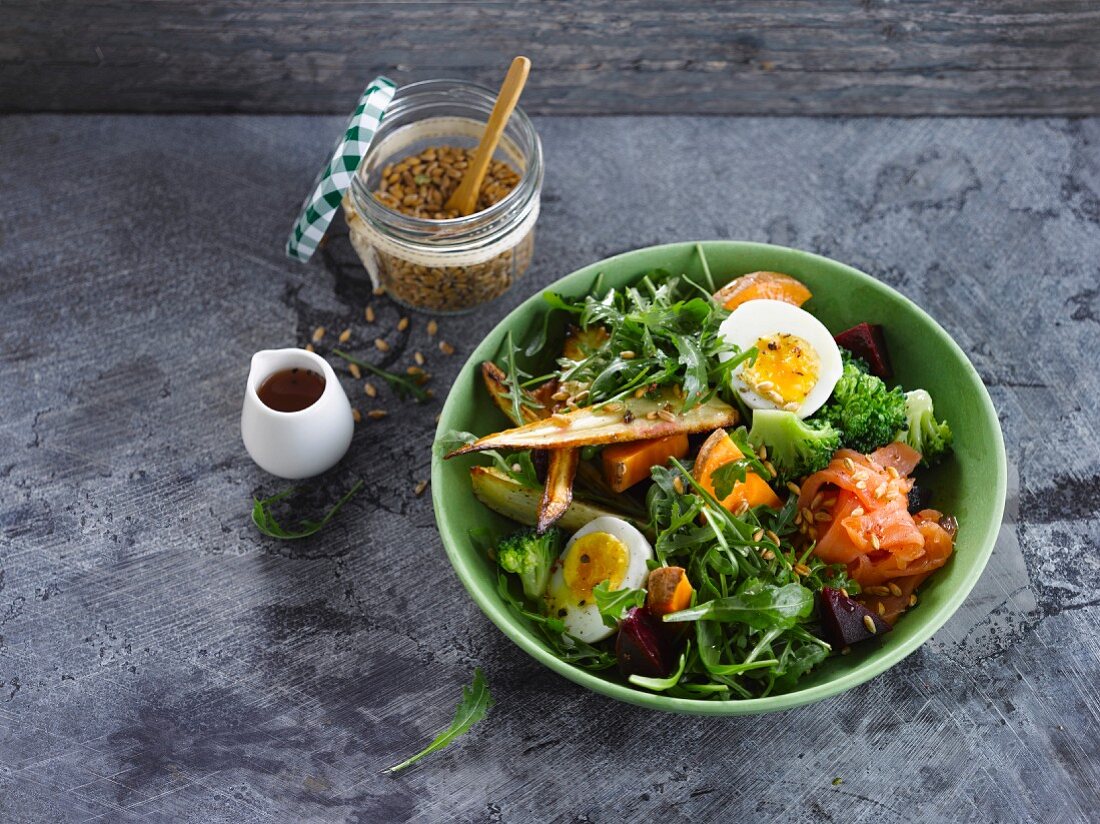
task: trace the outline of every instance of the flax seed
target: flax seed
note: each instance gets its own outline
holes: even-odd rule
[[[877,605],[877,611],[880,616],[884,616],[886,611],[884,604],[880,601]]]
[[[629,350],[625,350],[620,353],[620,358],[624,360],[630,360],[635,359],[636,355],[633,351]]]
[[[738,517],[744,515],[749,511],[750,507],[749,503],[746,501],[742,501],[735,510],[733,514]]]
[[[312,335],[312,342],[317,343],[321,341],[325,334],[325,328],[322,326],[318,326],[314,331]]]
[[[866,481],[861,480],[856,482],[855,487],[860,490],[866,490]]]
[[[373,398],[377,396],[377,389],[371,382],[366,382],[364,385],[364,391],[367,396]]]
[[[679,477],[675,477],[672,485],[675,492],[681,496],[684,492],[684,487],[682,479]]]
[[[569,397],[569,393],[564,391],[559,391],[551,395],[551,400],[558,401],[566,401]]]
[[[884,596],[889,594],[889,590],[887,587],[879,585],[872,585],[867,587],[866,588],[866,592],[871,595]]]
[[[897,584],[893,582],[889,582],[888,587],[891,594],[896,597],[902,595],[902,590]]]
[[[453,355],[455,351],[454,347],[449,343],[445,341],[440,341],[439,348],[442,353],[447,356]]]
[[[368,412],[368,417],[374,420],[379,420],[386,417],[389,413],[385,410],[379,409],[375,409]]]
[[[357,380],[361,379],[361,369],[357,364],[353,363],[348,363],[348,370],[352,377]]]
[[[836,505],[837,499],[834,497],[827,497],[822,502],[822,506],[827,508],[831,508]]]
[[[887,486],[886,482],[883,482],[875,489],[874,496],[880,499],[884,497],[886,492]]]
[[[675,414],[666,409],[662,409],[658,411],[658,417],[663,420],[667,422],[675,422],[677,418]]]
[[[305,346],[305,351],[312,352],[316,351],[315,350],[311,342]]]
[[[765,533],[769,540],[777,546],[779,546],[781,542],[778,536],[775,532],[770,530],[766,530]]]
[[[374,341],[374,345],[379,351],[386,352],[390,351],[390,346],[384,339],[380,338],[376,338]]]
[[[353,407],[352,412],[352,416],[355,423],[361,422],[362,417],[360,412],[358,408]]]
[[[417,365],[424,365],[425,361],[425,356],[419,351],[414,352],[414,359]]]
[[[912,593],[909,597],[908,604],[911,607],[916,605],[918,601],[917,595]]]
[[[763,461],[763,465],[771,477],[776,477],[778,473],[777,472],[773,464],[769,461]]]
[[[367,305],[365,309],[365,318],[366,322],[370,323],[374,323],[376,318],[374,309],[371,305]]]
[[[755,543],[759,543],[764,536],[764,530],[759,529],[752,535],[752,541]]]
[[[866,513],[862,507],[856,507],[851,511],[850,516],[853,517],[861,517]]]
[[[804,521],[811,524],[814,520],[814,513],[810,509],[806,508],[801,508],[800,513]]]
[[[765,560],[771,560],[775,558],[775,553],[770,549],[766,549],[761,553],[761,557]]]
[[[815,495],[810,504],[810,509],[814,510],[818,509],[821,504],[823,500],[823,493],[820,492]]]
[[[417,366],[410,366],[406,368],[406,373],[411,376],[422,376],[425,374],[423,369]]]
[[[802,563],[797,563],[793,566],[793,570],[795,574],[803,577],[809,575],[811,571],[810,567]]]
[[[767,459],[768,455],[766,445],[761,444],[757,452],[758,458],[762,461]]]
[[[873,619],[870,615],[864,615],[863,620],[864,625],[868,632],[873,635],[877,634],[877,628],[875,623]]]
[[[397,324],[397,331],[401,332],[405,331],[409,326],[409,317],[401,317]]]
[[[889,466],[886,470],[888,475],[893,479],[897,479],[901,476],[898,471],[895,467]]]
[[[872,547],[876,550],[880,550],[880,541],[878,537],[875,533],[871,533],[870,540]]]
[[[634,399],[641,399],[645,395],[647,391],[647,387],[640,387],[634,391]]]
[[[854,472],[855,468],[855,465],[851,458],[845,457],[843,462],[845,466],[849,472]]]
[[[823,523],[832,521],[832,515],[825,511],[820,511],[814,514],[814,518],[815,522]]]
[[[850,597],[849,593],[847,589],[842,587],[839,591],[843,596],[847,598]]]
[[[428,481],[424,480],[420,480],[414,488],[414,494],[418,497],[420,497],[428,487]]]
[[[646,419],[651,420],[657,420],[659,414],[655,411],[651,411],[646,414]]]
[[[793,482],[789,481],[786,484],[787,489],[793,494],[797,496],[801,494],[801,490],[799,486]]]
[[[430,337],[434,337],[438,330],[438,323],[434,320],[430,320],[427,325],[427,332]]]

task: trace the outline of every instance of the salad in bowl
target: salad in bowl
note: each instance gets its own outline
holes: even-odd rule
[[[768,270],[719,275],[700,246],[695,273],[658,266],[609,283],[598,272],[578,295],[547,290],[539,322],[505,332],[493,356],[471,364],[477,389],[495,410],[472,431],[441,428],[436,447],[438,466],[477,457],[463,472],[477,506],[495,514],[491,524],[467,529],[465,540],[492,577],[496,600],[557,663],[623,689],[684,702],[753,703],[798,691],[831,660],[890,644],[891,632],[921,610],[922,588],[951,562],[967,520],[925,478],[942,476],[959,441],[940,409],[936,391],[895,377],[890,350],[899,331],[871,315],[843,328],[830,328],[815,311],[821,289],[796,273]]]

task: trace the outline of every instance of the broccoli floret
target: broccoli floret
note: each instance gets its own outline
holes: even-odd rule
[[[868,453],[894,440],[895,434],[906,425],[906,404],[904,395],[899,388],[888,389],[881,379],[867,373],[865,364],[859,359],[845,356],[842,374],[829,401],[815,417],[840,429],[842,445],[864,453]]]
[[[895,440],[904,442],[922,454],[922,464],[927,466],[936,461],[951,448],[952,434],[947,422],[939,422],[935,419],[932,399],[928,392],[922,389],[918,389],[905,393],[906,417],[906,427],[896,433]]]
[[[561,532],[554,527],[540,536],[533,527],[519,531],[502,540],[496,548],[498,565],[506,571],[517,574],[520,578],[524,592],[528,599],[536,601],[542,598],[548,587],[552,565],[559,555],[561,543]]]
[[[769,459],[777,471],[780,481],[796,480],[824,468],[829,462],[834,452],[840,447],[841,433],[827,421],[801,420],[791,412],[779,410],[756,410],[753,414],[752,427],[748,435],[749,442],[758,449],[762,443],[767,447]]]

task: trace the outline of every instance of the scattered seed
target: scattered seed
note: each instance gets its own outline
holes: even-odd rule
[[[667,422],[676,422],[676,415],[670,411],[666,409],[662,409],[657,412],[659,418]]]
[[[863,508],[858,506],[852,510],[850,514],[851,517],[859,517],[864,516],[865,512]]]
[[[430,320],[427,325],[427,332],[429,336],[433,336],[437,333],[438,329],[438,323],[434,320]]]
[[[569,393],[564,391],[559,391],[551,395],[551,400],[558,401],[566,401],[569,397]]]
[[[752,535],[752,542],[756,543],[760,542],[764,535],[764,529],[759,529]]]
[[[315,351],[313,346],[311,342],[305,346],[305,351],[311,352]]]
[[[762,461],[767,459],[768,455],[766,445],[761,444],[757,452],[758,458]]]
[[[756,384],[756,389],[761,392],[770,390],[774,389],[775,385],[774,382],[765,380],[760,382]]]
[[[378,420],[384,418],[389,414],[386,410],[379,409],[375,409],[368,412],[368,417],[374,420]]]
[[[374,342],[375,347],[380,351],[384,352],[388,352],[390,350],[390,346],[384,339],[380,338],[376,338]]]
[[[651,411],[646,414],[646,418],[649,420],[656,420],[658,416],[656,411]]]
[[[814,497],[811,502],[810,507],[811,510],[815,510],[819,508],[823,500],[823,493],[819,492]]]
[[[386,290],[383,286],[379,285],[373,289],[373,294],[376,296],[380,296],[384,295]]]
[[[517,462],[512,464],[511,468],[513,472],[518,473],[522,471],[522,465]]]
[[[641,399],[645,395],[647,391],[647,387],[640,387],[634,391],[634,398]]]
[[[810,574],[811,570],[808,566],[802,563],[796,563],[793,567],[793,571],[800,576],[806,576]]]
[[[406,368],[406,373],[411,376],[422,376],[425,374],[423,369],[417,366],[410,366]]]
[[[839,591],[845,597],[850,597],[849,593],[846,588],[841,587]]]
[[[673,483],[673,488],[676,493],[682,495],[684,492],[684,488],[683,483],[680,477],[675,477]]]
[[[340,343],[346,343],[351,337],[351,329],[344,329],[337,338]]]
[[[409,326],[409,317],[401,317],[397,324],[397,331],[401,332],[405,331]]]
[[[565,428],[569,426],[571,422],[569,417],[566,415],[558,413],[551,415],[550,420],[554,425],[560,428]]]
[[[765,560],[771,560],[775,558],[775,553],[770,549],[766,549],[761,553],[761,557]]]
[[[849,472],[854,472],[855,468],[855,465],[851,458],[845,456],[844,463]]]
[[[837,500],[835,497],[830,497],[824,499],[821,503],[824,507],[828,508],[832,508],[836,504]]]
[[[869,473],[865,470],[861,469],[853,473],[853,478],[856,480],[865,480],[869,477]]]
[[[825,511],[820,511],[814,514],[814,518],[815,522],[823,523],[832,521],[832,516],[829,512]]]
[[[373,398],[377,396],[378,392],[376,387],[370,382],[366,382],[364,385],[365,394],[369,397]]]
[[[741,501],[736,509],[733,514],[736,516],[741,516],[745,514],[749,511],[750,507],[749,503],[746,501]]]
[[[361,422],[362,417],[359,409],[353,407],[352,412],[353,419],[355,423]]]
[[[895,467],[889,466],[886,470],[888,475],[893,479],[897,479],[901,476],[898,471]]]
[[[866,489],[866,481],[861,480],[857,481],[855,485],[857,489],[864,490]]]
[[[875,533],[871,533],[870,540],[872,547],[876,550],[880,549],[880,541],[878,537]]]
[[[439,346],[440,351],[445,355],[449,356],[454,354],[455,350],[453,346],[449,343],[445,341],[440,341]]]
[[[880,601],[877,605],[877,611],[880,616],[884,616],[886,611],[884,604]]]
[[[866,592],[872,595],[883,596],[888,595],[890,591],[886,586],[878,585],[872,585],[867,587],[866,588]]]
[[[766,530],[765,533],[769,540],[777,546],[781,545],[780,544],[780,540],[778,536],[774,531],[770,530]]]
[[[325,334],[325,328],[322,326],[318,326],[314,331],[312,335],[312,341],[316,343],[321,341]]]
[[[348,370],[352,377],[357,380],[361,379],[361,369],[357,364],[353,363],[348,363]]]
[[[801,511],[797,512],[794,518],[794,523],[801,526],[804,524],[804,520]]]
[[[419,351],[414,352],[414,359],[417,365],[424,365],[425,361],[425,356]]]
[[[874,496],[880,499],[884,497],[886,492],[887,486],[886,482],[883,482],[875,489]]]
[[[365,309],[365,320],[369,323],[374,323],[376,318],[374,309],[371,305],[367,305]]]
[[[635,358],[636,354],[631,350],[625,350],[620,353],[620,357],[624,360],[631,360]]]
[[[875,623],[873,619],[870,615],[864,615],[863,620],[864,625],[868,632],[873,635],[877,634],[877,628]]]
[[[813,512],[809,509],[804,507],[799,511],[804,521],[811,524],[814,520],[814,516]]]
[[[422,480],[415,485],[414,490],[414,494],[418,497],[422,495],[428,486],[428,481]]]
[[[910,607],[915,606],[918,601],[917,594],[911,594],[908,603]]]

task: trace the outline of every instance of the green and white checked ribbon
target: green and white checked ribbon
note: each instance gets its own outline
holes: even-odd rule
[[[379,75],[364,91],[355,110],[352,114],[328,164],[322,169],[311,192],[306,199],[286,245],[287,256],[306,263],[312,256],[328,228],[345,192],[348,188],[379,127],[385,111],[393,97],[396,87],[392,80]]]

